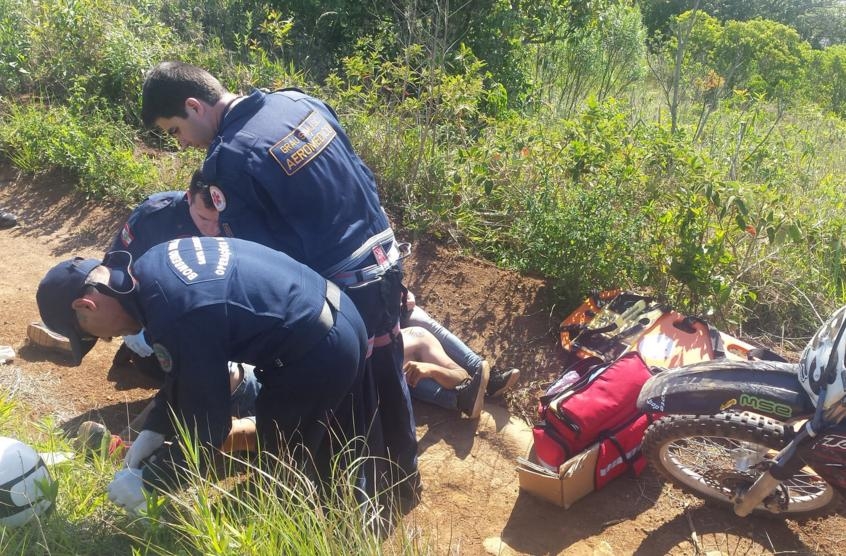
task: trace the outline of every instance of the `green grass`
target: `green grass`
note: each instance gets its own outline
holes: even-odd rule
[[[80,190],[96,198],[108,198],[136,203],[161,183],[159,172],[151,161],[135,154],[136,144],[135,132],[129,127],[102,116],[81,115],[64,106],[52,106],[41,104],[7,104],[0,120],[0,150],[21,170],[33,174],[56,168],[66,170],[77,177]]]
[[[106,489],[113,475],[120,468],[121,458],[109,457],[106,451],[86,457],[78,456],[49,468],[56,488],[54,510],[19,528],[0,528],[0,553],[27,555],[124,555],[149,554],[173,556],[188,554],[217,555],[255,555],[304,554],[323,555],[392,553],[411,554],[430,553],[425,539],[408,540],[397,534],[387,542],[376,533],[375,508],[357,502],[355,485],[351,478],[364,459],[359,460],[346,471],[334,470],[330,495],[321,497],[310,480],[285,458],[266,457],[258,461],[223,455],[211,473],[200,473],[195,449],[191,446],[184,488],[167,494],[149,496],[146,515],[131,517],[107,500]],[[25,409],[6,395],[0,395],[0,435],[13,437],[27,443],[40,452],[71,452],[76,448],[55,423],[40,420],[34,427],[24,421]]]

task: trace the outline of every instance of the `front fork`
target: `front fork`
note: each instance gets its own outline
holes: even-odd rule
[[[804,464],[801,458],[795,457],[798,449],[802,444],[811,441],[816,434],[812,428],[812,421],[808,421],[788,444],[777,454],[768,470],[760,475],[749,489],[739,494],[734,501],[734,513],[741,517],[746,517],[760,504],[779,486],[781,482],[789,478],[798,472]]]
[[[812,441],[825,428],[827,423],[837,423],[846,418],[846,405],[839,403],[827,410],[822,407],[825,399],[826,390],[824,386],[819,393],[816,410],[813,418],[805,423],[792,440],[778,453],[769,469],[760,475],[749,489],[739,494],[734,501],[734,513],[741,517],[746,517],[774,491],[781,483],[797,473],[805,465],[801,457],[796,457],[797,452],[800,447]]]

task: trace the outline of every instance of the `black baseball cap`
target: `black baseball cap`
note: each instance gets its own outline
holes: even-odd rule
[[[68,338],[70,342],[75,364],[79,366],[84,356],[96,345],[97,338],[89,335],[80,329],[72,302],[84,294],[88,276],[93,269],[100,265],[107,266],[110,271],[109,284],[91,284],[104,294],[116,296],[127,294],[133,291],[136,283],[130,269],[132,258],[127,251],[116,251],[107,254],[103,261],[78,257],[61,262],[50,270],[41,281],[37,291],[36,298],[42,320],[48,328]]]

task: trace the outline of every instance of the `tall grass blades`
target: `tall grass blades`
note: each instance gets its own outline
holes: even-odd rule
[[[106,489],[115,472],[121,467],[121,457],[102,452],[77,453],[78,446],[49,418],[33,424],[22,417],[29,409],[5,395],[0,396],[0,434],[20,439],[42,453],[70,455],[71,459],[49,466],[54,482],[55,510],[17,529],[0,529],[0,553],[27,555],[123,555],[138,554],[181,555],[185,554],[274,556],[280,554],[310,554],[319,555],[391,553],[427,554],[432,552],[425,535],[407,539],[401,529],[391,532],[397,517],[391,510],[362,495],[360,478],[363,467],[373,462],[365,456],[353,456],[353,440],[338,452],[326,484],[321,488],[288,455],[209,454],[194,443],[182,427],[176,439],[187,458],[178,489],[148,494],[147,508],[139,515],[128,515],[107,500]],[[392,505],[390,496],[381,496],[380,501]]]

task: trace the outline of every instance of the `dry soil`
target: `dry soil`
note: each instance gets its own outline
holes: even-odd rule
[[[489,404],[478,423],[421,403],[415,403],[421,468],[425,487],[421,503],[401,524],[410,535],[420,535],[439,554],[564,554],[568,555],[751,554],[841,554],[846,529],[841,515],[801,523],[754,518],[738,519],[722,509],[712,508],[665,485],[651,470],[636,478],[621,478],[564,510],[519,491],[514,458],[525,454],[530,442],[525,418],[530,418],[535,397],[560,371],[563,360],[555,333],[565,308],[557,307],[547,284],[541,280],[498,269],[484,261],[461,255],[455,248],[409,237],[414,243],[414,254],[406,261],[407,283],[421,305],[497,366],[520,367],[523,377],[519,389],[503,400]],[[106,422],[113,430],[120,430],[154,393],[154,385],[136,373],[111,365],[118,343],[99,342],[80,367],[71,367],[60,357],[26,343],[26,324],[39,318],[33,296],[40,278],[54,263],[74,255],[99,256],[129,212],[125,208],[89,201],[73,192],[70,182],[58,175],[22,176],[7,166],[0,166],[0,206],[17,213],[21,225],[0,232],[0,345],[12,346],[18,354],[14,362],[0,366],[0,386],[25,401],[35,419],[52,414],[67,430],[92,417]]]

